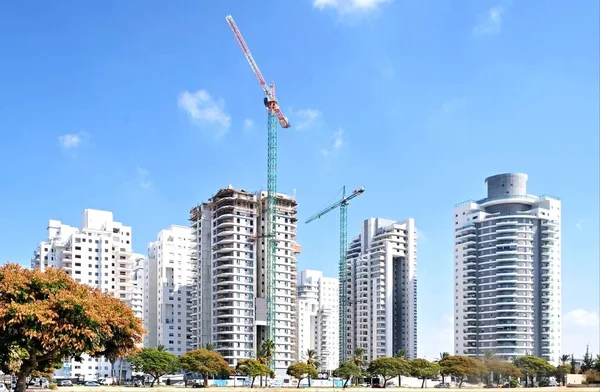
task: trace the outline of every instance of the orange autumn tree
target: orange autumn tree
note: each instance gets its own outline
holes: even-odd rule
[[[65,272],[51,267],[45,271],[25,269],[14,263],[0,267],[0,370],[7,373],[15,373],[17,377],[17,392],[25,392],[27,376],[38,373],[50,373],[62,365],[62,360],[69,358],[79,358],[84,354],[109,357],[122,356],[134,349],[141,340],[144,333],[141,322],[127,305],[111,295],[76,282]]]

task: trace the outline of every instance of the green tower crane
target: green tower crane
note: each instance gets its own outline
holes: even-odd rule
[[[340,211],[340,257],[338,267],[339,271],[339,360],[340,364],[347,360],[347,320],[348,302],[346,268],[346,259],[348,243],[347,242],[347,209],[350,200],[360,195],[364,192],[364,187],[354,191],[347,198],[345,195],[345,185],[342,189],[342,199],[329,206],[318,213],[307,219],[305,223],[309,223],[321,217],[331,211],[339,207]]]
[[[267,186],[266,231],[267,244],[266,259],[266,277],[267,329],[267,339],[276,342],[275,297],[276,269],[275,265],[276,255],[276,215],[277,169],[277,123],[285,129],[290,127],[290,123],[279,108],[275,93],[275,83],[268,86],[231,14],[226,19],[262,89],[264,94],[263,102],[267,110],[268,116],[268,163]],[[275,354],[272,358],[272,365],[275,365]]]

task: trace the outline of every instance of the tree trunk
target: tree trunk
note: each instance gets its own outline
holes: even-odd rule
[[[302,379],[299,379],[298,381],[297,388],[300,388],[300,383]]]
[[[310,389],[311,385],[311,379],[309,376],[308,381],[308,386]]]
[[[119,370],[118,385],[120,386],[122,383],[122,375],[123,357],[119,358],[120,362]]]
[[[250,388],[254,388],[253,387],[256,377],[252,377],[251,385]]]
[[[426,378],[423,378],[422,380],[422,384],[421,388],[423,389],[424,387],[424,383],[425,385]]]
[[[399,375],[398,378],[398,385],[400,388],[401,384],[401,375]]]
[[[16,392],[25,392],[27,387],[27,378],[31,373],[33,369],[33,366],[27,365],[23,364],[25,365],[22,365],[18,374],[17,375]]]
[[[204,372],[203,377],[204,388],[207,388],[208,386],[208,375],[209,374],[205,373]]]
[[[343,386],[343,388],[346,388],[348,383],[350,379],[351,378],[347,378]]]
[[[462,386],[463,380],[463,378],[459,378],[459,388],[463,387]]]

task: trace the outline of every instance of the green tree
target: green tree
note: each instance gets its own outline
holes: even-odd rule
[[[25,269],[15,263],[0,267],[0,370],[7,373],[15,373],[17,377],[16,392],[25,392],[27,378],[34,374],[49,374],[62,365],[62,360],[70,357],[79,358],[85,353],[93,357],[104,356],[109,357],[123,354],[135,349],[145,332],[142,323],[128,306],[113,296],[74,281],[68,274],[59,269],[49,268],[44,271]]]
[[[399,369],[398,378],[398,384],[399,388],[401,386],[402,376],[410,376],[411,369],[409,360],[406,359],[402,357],[398,357],[394,359],[398,362]]]
[[[589,369],[591,370],[588,370],[584,373],[585,377],[585,384],[600,384],[600,373],[594,369]]]
[[[594,365],[594,369],[599,372],[600,372],[600,355],[599,353],[596,357]]]
[[[570,368],[570,366],[566,364],[563,364],[556,367],[556,371],[555,376],[558,382],[562,383],[564,387],[566,384],[566,375],[569,374]]]
[[[253,388],[256,377],[263,376],[274,378],[275,376],[274,372],[266,365],[262,363],[255,359],[244,359],[239,361],[236,367],[236,371],[244,376],[251,377],[251,388]]]
[[[425,382],[428,379],[434,378],[439,375],[440,371],[440,367],[437,363],[433,363],[428,361],[424,359],[414,359],[410,361],[410,376],[418,378],[422,380],[422,384],[421,388],[424,388]]]
[[[131,364],[134,371],[148,374],[152,377],[151,386],[154,386],[154,383],[159,380],[160,377],[166,374],[171,374],[179,371],[181,367],[177,356],[166,351],[162,351],[158,348],[144,348],[139,351],[128,356],[127,359]]]
[[[366,352],[364,348],[359,347],[354,350],[352,360],[361,370],[365,370],[364,369],[365,362],[363,358]],[[355,385],[358,385],[359,378],[357,376],[355,379]]]
[[[371,361],[366,371],[371,374],[376,376],[380,376],[383,380],[383,387],[386,388],[388,381],[395,377],[400,376],[404,369],[401,368],[401,363],[398,358],[384,357],[380,357]]]
[[[487,372],[491,373],[493,377],[490,378],[492,382],[496,379],[496,380],[500,381],[502,377],[512,377],[516,378],[521,377],[521,373],[519,369],[512,363],[497,359],[489,359],[491,360],[484,361],[483,364]]]
[[[577,374],[576,362],[575,359],[574,354],[571,354],[570,359],[570,374]]]
[[[224,374],[229,374],[230,370],[229,365],[220,353],[214,351],[210,351],[204,348],[205,349],[198,349],[185,353],[180,359],[181,367],[184,371],[198,373],[202,374],[203,378],[203,383],[206,388],[208,385],[208,379],[209,375]]]
[[[589,345],[586,346],[586,351],[582,360],[582,362],[580,368],[581,373],[585,373],[586,372],[594,367],[594,362],[592,354],[589,351]]]
[[[477,375],[482,372],[482,368],[480,362],[472,358],[465,356],[449,356],[439,361],[440,371],[447,375],[452,376],[459,380],[459,387],[460,389],[465,378]]]
[[[346,388],[348,383],[352,378],[356,378],[361,375],[361,371],[359,367],[352,361],[348,361],[341,364],[338,369],[334,370],[334,375],[341,378],[346,379],[342,388]]]
[[[567,354],[564,354],[560,356],[559,360],[561,365],[566,365],[569,361],[571,357],[571,356]]]
[[[521,372],[524,375],[526,383],[526,387],[530,386],[529,385],[529,381],[531,380],[533,386],[533,377],[548,376],[555,373],[555,368],[549,363],[545,360],[541,358],[529,355],[526,355],[515,359],[514,364]]]
[[[300,383],[302,379],[307,378],[309,382],[310,387],[310,379],[318,377],[318,372],[313,366],[300,362],[293,364],[289,366],[286,373],[292,377],[298,379],[297,388],[300,388]]]
[[[316,352],[316,350],[312,349],[308,349],[307,352],[307,364],[312,366],[316,369],[318,370],[321,366],[321,364]],[[310,386],[310,382],[309,380],[309,384]]]
[[[215,345],[211,343],[207,343],[204,348],[209,351],[214,351],[215,349]]]
[[[403,349],[399,350],[394,354],[395,359],[396,358],[403,358],[406,360],[410,359],[409,358],[409,355],[407,351]]]
[[[438,363],[445,358],[449,357],[451,355],[447,352],[441,352],[439,355],[439,356],[434,362]],[[442,384],[445,384],[445,377],[448,375],[446,374],[445,374],[443,369],[440,369],[440,374],[442,378]]]

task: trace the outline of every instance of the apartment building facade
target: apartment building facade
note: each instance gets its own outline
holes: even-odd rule
[[[556,364],[561,353],[561,284],[560,280],[561,262],[561,203],[558,198],[546,195],[536,196],[527,193],[527,174],[508,173],[486,177],[487,197],[478,201],[470,200],[456,205],[454,210],[455,318],[455,354],[479,357],[489,351],[503,359],[510,360],[523,355],[530,354],[542,357]]]
[[[266,192],[254,193],[229,187],[219,190],[210,200],[190,210],[191,227],[195,236],[196,248],[193,256],[196,260],[198,274],[195,291],[195,301],[192,305],[194,317],[193,333],[196,347],[202,347],[211,342],[230,364],[234,367],[240,359],[255,357],[259,347],[266,338],[267,315],[266,296],[266,240],[265,233],[266,211]],[[299,249],[296,243],[296,202],[294,198],[283,194],[277,194],[276,233],[277,246],[276,255],[275,307],[276,334],[275,345],[275,370],[278,375],[284,375],[287,368],[295,359],[296,347],[296,255]]]
[[[84,209],[81,228],[73,227],[56,220],[49,220],[47,239],[40,242],[34,254],[31,266],[43,270],[49,267],[61,268],[76,281],[97,288],[103,292],[112,294],[131,307],[140,319],[144,317],[143,301],[139,302],[144,289],[139,284],[144,281],[139,267],[145,264],[145,256],[132,252],[132,231],[130,227],[114,221],[112,212],[90,209]],[[110,376],[112,372],[112,365],[103,358],[91,358],[84,356],[82,362],[71,360],[64,360],[62,368],[55,372],[55,378],[60,379],[68,378],[86,380]],[[131,376],[131,371],[128,365],[120,366],[118,360],[115,368],[123,371],[122,377],[127,378]]]
[[[181,355],[193,349],[193,311],[192,307],[194,298],[196,275],[196,264],[192,257],[196,247],[195,237],[189,226],[172,225],[158,233],[156,241],[149,243],[148,248],[148,261],[145,272],[146,284],[145,300],[146,304],[145,321],[145,327],[148,331],[145,342],[146,347],[164,346],[165,350],[176,355]]]
[[[298,275],[298,296],[297,327],[298,341],[297,361],[306,362],[308,349],[315,350],[321,364],[321,371],[332,371],[338,368],[339,364],[339,279],[335,278],[324,277],[322,271],[304,270]]]
[[[364,359],[369,360],[383,356],[391,356],[403,349],[410,358],[417,358],[417,234],[414,219],[410,218],[403,221],[396,221],[379,218],[370,218],[363,221],[360,235],[354,238],[349,246],[347,256],[347,281],[349,305],[347,320],[347,339],[346,356],[351,357],[356,348],[363,348],[365,352]]]

